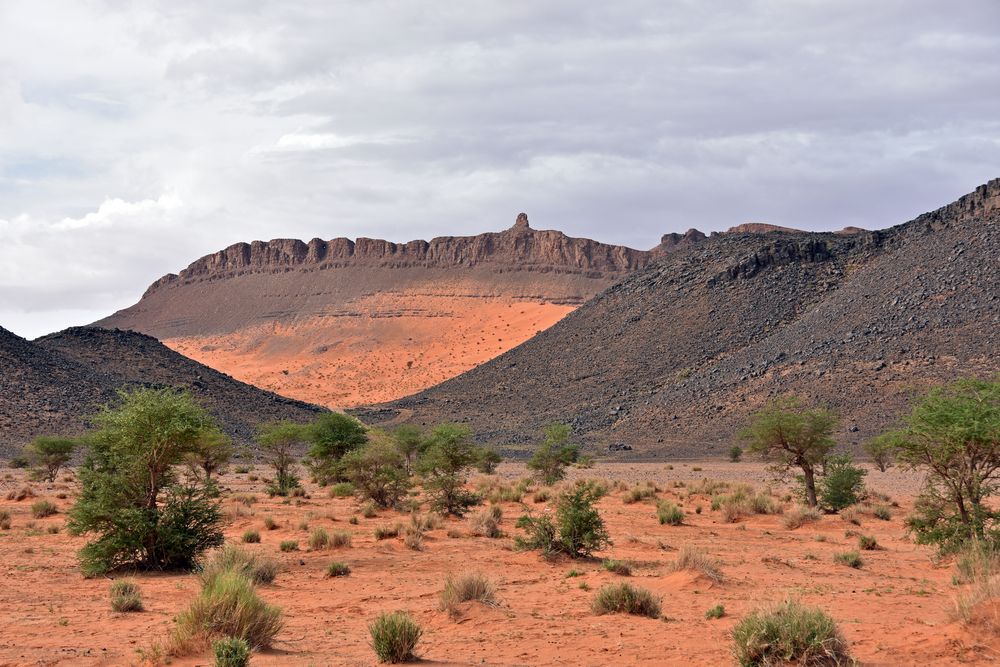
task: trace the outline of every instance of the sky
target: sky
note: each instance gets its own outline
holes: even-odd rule
[[[525,210],[533,227],[648,249],[666,232],[723,230],[741,222],[764,222],[812,230],[888,227],[945,204],[1000,174],[1000,3],[995,0],[684,0],[547,1],[237,0],[0,0],[0,325],[28,338],[94,320],[134,303],[153,280],[236,242],[276,238],[374,237],[397,241],[502,230]]]

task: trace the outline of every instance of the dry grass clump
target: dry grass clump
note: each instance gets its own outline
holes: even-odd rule
[[[666,501],[662,501],[658,504],[656,514],[660,525],[680,525],[683,523],[684,513],[682,509],[673,503]]]
[[[418,529],[411,526],[406,528],[403,541],[405,546],[416,551],[421,551],[423,548],[423,533]]]
[[[626,492],[623,496],[623,503],[628,504],[633,504],[648,499],[656,499],[656,488],[648,484],[644,486],[637,485]]]
[[[266,530],[275,530],[279,527],[276,521],[270,516],[265,516],[263,520],[263,524]]]
[[[392,525],[385,525],[377,527],[374,532],[375,540],[383,540],[398,537],[402,527],[400,523],[397,523]]]
[[[861,513],[858,507],[852,505],[839,511],[840,518],[844,521],[851,524],[861,526]]]
[[[282,552],[291,552],[299,550],[299,546],[298,541],[294,540],[284,540],[279,543],[279,550]]]
[[[326,571],[326,575],[331,578],[338,577],[348,576],[351,571],[349,566],[344,563],[335,561],[329,564]]]
[[[689,483],[687,486],[688,495],[696,495],[713,496],[729,489],[731,485],[727,482],[718,480],[712,480],[707,478],[703,478],[698,482]]]
[[[470,601],[476,601],[489,605],[496,605],[495,587],[484,575],[478,572],[468,572],[456,577],[448,576],[440,596],[439,608],[443,611],[447,611],[450,615],[457,615],[459,604]]]
[[[34,502],[31,506],[31,513],[34,518],[39,519],[54,515],[58,512],[56,505],[50,501],[46,500],[41,500]]]
[[[199,577],[204,587],[213,579],[225,572],[235,572],[246,577],[254,584],[268,584],[273,582],[279,570],[279,566],[276,560],[259,552],[248,550],[232,544],[228,544],[213,552],[200,566]]]
[[[532,498],[533,502],[537,504],[542,503],[548,502],[552,497],[551,490],[547,488],[543,488],[538,490],[534,493]]]
[[[35,497],[35,494],[33,490],[30,486],[23,486],[18,489],[13,489],[7,493],[6,498],[9,501],[19,502],[29,498]]]
[[[613,613],[622,613],[656,618],[660,617],[660,602],[648,589],[634,587],[627,583],[607,585],[601,588],[596,595],[592,603],[592,610],[594,614],[601,615]]]
[[[858,551],[836,553],[833,558],[835,563],[847,566],[855,569],[859,569],[863,566],[864,562]]]
[[[756,491],[751,485],[741,484],[734,487],[731,493],[724,495],[713,495],[711,502],[711,510],[716,511],[722,510],[724,522],[733,523],[749,516],[759,514],[781,514],[785,509],[771,497],[769,493]]]
[[[427,531],[439,529],[443,523],[442,517],[435,513],[421,514],[413,512],[410,516],[411,526],[416,529],[422,531]]]
[[[723,576],[719,564],[704,551],[690,545],[685,545],[679,550],[677,559],[672,564],[670,568],[674,571],[686,570],[702,575],[715,582],[722,582]]]
[[[880,548],[875,537],[864,535],[859,535],[858,540],[860,550],[877,550]]]
[[[111,606],[114,611],[119,612],[134,612],[143,611],[144,608],[140,589],[135,581],[130,579],[122,579],[113,582],[110,588]]]
[[[258,596],[251,580],[237,571],[224,571],[206,581],[201,592],[188,609],[181,612],[176,618],[176,624],[171,638],[172,652],[179,655],[202,650],[213,640],[230,637],[242,638],[253,649],[268,648],[283,625],[281,609],[267,604]]]
[[[344,531],[334,531],[331,536],[330,541],[330,546],[333,548],[337,548],[350,547],[352,543],[352,538],[351,533]]]
[[[259,531],[254,530],[248,530],[243,533],[242,539],[244,543],[260,543],[261,540]]]
[[[371,645],[380,663],[400,663],[408,661],[414,657],[413,652],[423,631],[416,622],[407,612],[398,611],[379,615],[369,626],[369,632],[371,636]]]
[[[256,503],[258,499],[255,495],[251,494],[242,493],[240,494],[236,494],[232,496],[232,500],[237,503],[242,504],[249,507]]]
[[[361,513],[364,518],[375,518],[378,514],[378,508],[377,504],[372,501],[367,501],[361,508]]]
[[[608,558],[602,561],[602,567],[607,571],[623,576],[631,576],[631,564],[627,561],[617,560]]]
[[[0,510],[0,530],[9,530],[11,526],[11,516],[9,511],[4,510]]]
[[[881,520],[888,521],[892,519],[892,512],[888,504],[877,504],[872,507],[871,511],[872,515]]]
[[[523,497],[523,492],[515,487],[508,485],[503,485],[493,489],[486,495],[486,499],[492,503],[514,502],[517,503],[521,502]]]
[[[734,657],[741,667],[771,667],[777,665],[793,664],[803,667],[829,667],[853,664],[848,652],[848,645],[834,621],[819,609],[805,607],[795,601],[788,601],[769,609],[754,611],[736,625],[732,632]]]
[[[320,527],[315,529],[311,534],[308,540],[309,549],[314,551],[328,549],[331,544],[331,538],[328,532],[324,528]]]
[[[477,512],[472,518],[471,528],[472,534],[495,539],[501,537],[503,533],[500,527],[502,520],[502,509],[496,505],[492,505]]]
[[[782,522],[783,526],[787,529],[792,530],[796,529],[808,523],[820,521],[821,515],[817,509],[805,506],[799,506],[784,514]]]

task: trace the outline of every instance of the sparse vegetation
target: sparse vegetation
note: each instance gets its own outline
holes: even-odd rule
[[[825,667],[851,664],[847,643],[832,619],[821,610],[805,607],[794,601],[788,601],[769,609],[754,611],[736,625],[732,632],[734,645],[733,653],[740,667],[768,667],[784,664],[795,664],[804,667]]]
[[[254,584],[268,584],[273,582],[277,575],[279,568],[278,563],[272,558],[261,553],[242,548],[231,544],[227,544],[220,549],[215,551],[200,565],[199,578],[203,585],[207,585],[211,580],[225,572],[234,572],[246,577]]]
[[[0,530],[9,530],[11,527],[11,517],[9,511],[4,510],[0,510]]]
[[[407,612],[399,611],[380,615],[369,626],[369,632],[371,636],[371,645],[379,661],[383,663],[400,663],[408,661],[414,657],[414,651],[422,634],[422,629]]]
[[[403,541],[404,545],[412,550],[419,551],[423,549],[423,532],[413,526],[409,526],[405,529]]]
[[[608,558],[602,561],[602,568],[609,572],[623,576],[631,576],[631,564],[625,561],[617,560]]]
[[[363,497],[383,507],[392,507],[397,505],[410,488],[410,480],[405,468],[405,462],[403,457],[392,444],[377,438],[362,447],[346,454],[340,462],[342,473],[352,484],[355,490]]]
[[[293,540],[285,540],[280,542],[279,547],[280,552],[291,552],[299,550],[299,545],[297,541]]]
[[[497,538],[502,537],[503,533],[500,527],[502,520],[502,509],[496,505],[492,505],[479,511],[472,519],[472,532],[474,535],[492,538]]]
[[[725,616],[725,607],[721,604],[717,604],[705,612],[705,616],[706,620],[713,620],[721,618]]]
[[[331,545],[331,539],[329,534],[325,529],[320,527],[315,529],[311,534],[308,541],[309,548],[314,551],[328,549]]]
[[[664,501],[658,504],[656,513],[658,520],[661,525],[682,525],[684,518],[684,513],[682,509],[673,503]]]
[[[586,484],[578,484],[562,494],[558,500],[555,523],[546,517],[533,517],[525,514],[517,521],[517,527],[525,530],[528,536],[515,538],[515,546],[520,549],[538,549],[547,557],[561,552],[574,558],[588,556],[612,543],[599,513],[592,505],[599,497],[597,490]]]
[[[879,549],[878,543],[875,537],[871,536],[864,535],[860,535],[858,539],[859,545],[860,550],[875,550]]]
[[[471,430],[466,426],[458,424],[442,424],[433,429],[429,444],[417,464],[417,470],[424,479],[424,489],[432,497],[432,508],[444,514],[463,515],[469,507],[479,502],[478,497],[465,490],[468,472],[475,466],[481,457],[481,448],[474,445],[471,439]]]
[[[864,490],[864,479],[867,473],[864,469],[854,465],[850,457],[846,455],[834,455],[827,458],[825,466],[825,475],[822,481],[822,488],[819,501],[822,507],[835,511],[841,510],[858,502]]]
[[[440,596],[440,609],[454,616],[458,613],[458,605],[464,602],[475,601],[490,605],[496,605],[495,587],[483,574],[476,572],[468,572],[456,577],[449,576],[446,580],[444,588]]]
[[[651,592],[646,589],[633,586],[627,583],[605,585],[601,588],[596,595],[592,603],[592,612],[598,615],[621,613],[656,618],[660,617],[660,602]]]
[[[743,448],[738,445],[733,445],[728,452],[729,460],[734,463],[742,461],[743,452]]]
[[[304,446],[306,435],[305,429],[302,425],[287,421],[279,421],[261,425],[258,429],[257,438],[263,458],[274,471],[274,477],[267,487],[268,493],[273,496],[287,496],[300,487],[300,482],[295,466],[296,452]]]
[[[32,467],[32,478],[52,483],[56,480],[59,470],[69,462],[77,445],[77,441],[68,438],[47,436],[39,436],[25,447],[23,455],[26,463]]]
[[[263,520],[264,527],[268,530],[275,530],[279,527],[276,521],[270,516],[266,516]]]
[[[261,539],[259,532],[254,530],[248,530],[243,533],[242,539],[244,543],[260,543]]]
[[[128,612],[136,612],[143,611],[144,608],[140,589],[134,580],[128,579],[122,579],[113,582],[110,588],[111,606],[114,611],[123,613]]]
[[[900,443],[898,441],[898,434],[892,432],[880,435],[866,442],[863,446],[864,450],[872,460],[880,472],[885,472],[891,467],[894,460],[896,450]]]
[[[690,545],[685,545],[680,550],[676,559],[671,567],[675,571],[685,570],[702,575],[715,582],[722,581],[723,575],[717,562],[702,550]]]
[[[804,506],[799,506],[783,514],[782,525],[787,529],[792,530],[796,529],[808,523],[813,523],[821,520],[821,515],[819,511],[812,507]]]
[[[250,660],[251,648],[248,642],[241,638],[235,637],[227,637],[217,640],[212,643],[212,649],[215,661],[214,667],[248,667]]]
[[[351,571],[350,567],[344,563],[335,561],[329,564],[326,571],[327,576],[332,578],[339,577],[348,576]]]
[[[527,463],[527,467],[535,473],[543,484],[551,485],[565,478],[565,468],[574,463],[579,458],[579,446],[569,443],[571,428],[566,424],[553,423],[543,429],[544,437]]]
[[[623,503],[628,504],[633,504],[648,499],[656,499],[656,491],[654,487],[650,485],[637,485],[623,495]]]
[[[393,525],[385,525],[377,527],[374,532],[375,540],[383,540],[398,537],[402,526],[398,523]]]
[[[833,559],[835,563],[857,569],[861,568],[863,566],[864,562],[858,551],[851,551],[845,552],[836,553]]]
[[[31,513],[34,518],[39,519],[54,515],[58,512],[56,505],[50,501],[46,500],[39,500],[31,504]]]
[[[339,482],[332,485],[329,490],[330,498],[339,498],[348,497],[354,495],[355,491],[354,485],[349,482]]]

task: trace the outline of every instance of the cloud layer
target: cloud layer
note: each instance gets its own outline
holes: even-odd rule
[[[286,237],[378,236],[399,241],[504,228],[524,209],[535,226],[646,248],[670,231],[722,229],[751,220],[811,229],[889,226],[950,201],[1000,173],[1000,6],[993,0],[884,0],[673,2],[626,0],[614,3],[544,2],[362,2],[28,1],[0,3],[0,325],[29,336],[92,320],[134,302],[152,280],[234,241]]]

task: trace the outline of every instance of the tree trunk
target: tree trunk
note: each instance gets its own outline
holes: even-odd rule
[[[804,475],[804,480],[807,504],[811,507],[817,507],[817,502],[814,471],[811,466],[803,465],[802,468]]]

